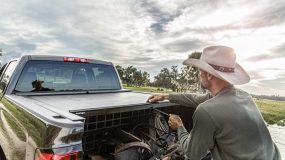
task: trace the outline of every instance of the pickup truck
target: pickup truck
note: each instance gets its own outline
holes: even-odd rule
[[[115,67],[111,62],[83,58],[58,56],[26,55],[20,58],[12,60],[3,66],[0,71],[0,153],[0,160],[108,160],[153,160],[160,159],[165,156],[170,156],[174,159],[186,159],[183,153],[177,146],[177,134],[169,129],[167,123],[167,112],[181,115],[187,129],[191,129],[193,109],[166,101],[152,104],[146,102],[150,93],[141,93],[123,89],[122,85]]]

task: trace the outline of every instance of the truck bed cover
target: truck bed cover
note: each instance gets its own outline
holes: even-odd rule
[[[20,95],[18,99],[17,96],[13,96],[14,99],[15,97],[18,101],[23,98],[27,101],[29,101],[32,103],[36,103],[41,105],[41,107],[52,109],[53,111],[60,112],[64,111],[69,112],[75,112],[82,111],[95,110],[124,107],[131,106],[149,105],[149,107],[154,106],[146,101],[150,94],[146,93],[136,92],[118,92],[114,93],[110,93],[90,94],[80,94],[58,95],[37,95],[21,96]],[[158,107],[157,103],[155,106]]]

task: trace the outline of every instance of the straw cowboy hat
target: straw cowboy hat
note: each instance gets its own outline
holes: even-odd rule
[[[233,49],[229,47],[223,46],[211,46],[204,49],[200,58],[201,59],[191,59],[193,58],[188,59],[183,62],[184,65],[191,65],[196,67],[204,71],[209,73],[218,78],[226,81],[232,84],[240,85],[249,82],[250,78],[246,71],[237,63],[236,62],[236,55]]]

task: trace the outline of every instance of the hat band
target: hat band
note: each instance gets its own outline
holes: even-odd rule
[[[234,68],[220,66],[209,64],[211,66],[216,70],[223,72],[234,72]]]

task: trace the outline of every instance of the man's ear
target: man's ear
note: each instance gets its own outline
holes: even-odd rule
[[[215,78],[212,74],[208,73],[207,74],[207,79],[210,80],[214,79]]]

